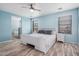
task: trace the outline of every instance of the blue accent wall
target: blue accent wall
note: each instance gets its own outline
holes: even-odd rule
[[[12,36],[11,35],[12,31],[11,30],[11,15],[14,15],[3,11],[0,11],[0,42],[8,40],[10,40]]]
[[[72,34],[66,34],[65,37],[65,42],[72,43],[77,43],[78,39],[77,41],[78,38],[77,35],[78,37],[77,33],[78,29],[77,28],[78,14],[78,9],[72,9],[74,10],[70,10],[57,13],[47,15],[38,17],[36,19],[40,20],[39,21],[39,28],[56,28],[57,32],[58,30],[58,17],[62,16],[71,15],[72,15]]]
[[[27,34],[31,33],[31,22],[29,18],[23,17],[22,18],[22,34]]]
[[[9,14],[8,16],[8,14],[1,11],[0,12],[0,42],[8,40],[11,38],[11,24],[10,26],[11,22],[11,18]]]

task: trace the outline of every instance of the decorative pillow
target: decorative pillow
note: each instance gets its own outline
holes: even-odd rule
[[[45,30],[45,33],[43,34],[47,34],[51,35],[52,33],[52,31],[50,30]]]
[[[38,33],[42,33],[43,35],[44,31],[45,30],[39,30]]]
[[[47,34],[51,35],[52,34],[52,30],[40,30],[37,32],[43,34]]]

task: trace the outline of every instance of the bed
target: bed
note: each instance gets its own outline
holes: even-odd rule
[[[53,46],[56,40],[56,33],[54,33],[50,35],[49,36],[50,33],[45,34],[47,33],[43,34],[45,33],[41,33],[41,31],[38,33],[34,33],[26,35],[28,34],[22,34],[21,37],[21,43],[26,44],[30,44],[35,46],[35,50],[36,49],[45,53],[48,53],[46,52],[50,49],[48,48],[51,48],[52,44]]]

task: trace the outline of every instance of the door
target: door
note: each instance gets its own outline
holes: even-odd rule
[[[15,38],[13,37],[18,38],[19,38],[21,33],[20,34],[21,30],[21,17],[13,16],[11,17],[12,29],[12,37]]]

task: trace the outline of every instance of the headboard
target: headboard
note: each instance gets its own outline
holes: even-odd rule
[[[38,30],[51,30],[55,31],[57,29],[53,28],[38,28]]]
[[[39,28],[38,31],[41,30],[52,30],[52,31],[55,35],[57,32],[55,28]]]

